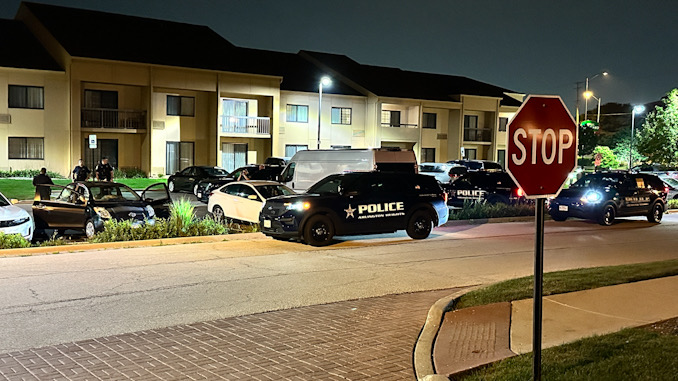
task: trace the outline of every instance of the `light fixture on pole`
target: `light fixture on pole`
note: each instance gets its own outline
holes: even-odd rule
[[[318,116],[318,120],[317,143],[317,149],[320,149],[321,140],[320,136],[321,126],[321,121],[322,99],[323,86],[330,86],[332,82],[328,76],[324,76],[320,79],[318,87],[319,95]]]
[[[596,121],[599,125],[600,121],[600,112],[601,102],[601,98],[596,97],[591,91],[588,91],[584,93],[584,95],[586,99],[587,100],[592,97],[596,100],[598,101],[598,108],[597,119]]]
[[[643,105],[637,105],[633,107],[632,112],[631,136],[629,151],[630,149],[629,156],[629,167],[628,165],[629,171],[632,167],[632,160],[633,146],[634,130],[635,118],[636,114],[640,114],[640,113],[644,112],[645,108]]]
[[[588,120],[587,116],[588,108],[588,99],[590,96],[590,94],[587,98],[586,94],[589,93],[589,80],[591,80],[601,75],[606,76],[610,73],[605,71],[600,73],[599,73],[589,78],[589,77],[586,78],[585,93],[584,91],[585,101],[585,120]]]

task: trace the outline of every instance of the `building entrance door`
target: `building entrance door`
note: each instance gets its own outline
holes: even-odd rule
[[[114,169],[118,169],[118,139],[97,139],[97,148],[93,149],[89,148],[89,143],[88,138],[85,138],[83,143],[84,151],[83,160],[86,165],[92,172],[100,162],[103,157],[107,157],[109,159],[109,163]]]

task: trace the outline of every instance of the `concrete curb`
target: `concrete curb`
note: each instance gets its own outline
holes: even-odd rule
[[[0,250],[0,257],[27,256],[58,253],[113,249],[132,248],[157,246],[215,242],[219,242],[241,240],[246,240],[267,239],[262,233],[237,233],[233,234],[208,236],[188,237],[183,237],[159,239],[131,241],[112,242],[104,243],[80,243],[57,246],[35,247],[26,248],[6,249]]]
[[[413,364],[415,375],[418,381],[448,381],[448,376],[435,374],[435,370],[433,362],[433,347],[445,313],[452,310],[461,296],[480,287],[481,286],[473,286],[439,299],[429,310],[425,323],[415,344],[413,355]]]

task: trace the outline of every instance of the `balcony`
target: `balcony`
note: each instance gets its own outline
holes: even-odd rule
[[[115,109],[93,108],[83,108],[81,111],[81,127],[86,128],[128,129],[131,130],[146,129],[146,111],[136,110],[123,110]]]
[[[222,115],[220,118],[221,134],[252,135],[263,137],[270,137],[270,117],[255,117],[233,116],[228,116]]]
[[[471,142],[491,142],[492,138],[492,129],[488,128],[464,128],[464,136],[463,140]]]

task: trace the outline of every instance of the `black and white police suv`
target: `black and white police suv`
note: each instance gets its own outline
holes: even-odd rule
[[[477,171],[464,174],[450,184],[445,184],[444,187],[449,194],[448,205],[454,208],[462,208],[465,202],[487,202],[493,204],[499,203],[512,204],[527,201],[523,191],[513,180],[508,173],[501,171],[490,172],[488,171]]]
[[[649,222],[660,223],[665,209],[668,190],[660,179],[655,175],[643,173],[613,172],[599,172],[585,175],[567,189],[563,189],[557,197],[549,201],[549,212],[552,218],[557,221],[563,221],[569,217],[575,217],[594,220],[603,225],[607,226],[612,225],[617,216],[646,216]]]
[[[442,225],[448,220],[449,212],[446,202],[446,194],[440,187],[434,177],[418,174],[383,172],[354,172],[327,176],[315,184],[304,194],[278,197],[267,200],[260,215],[260,227],[263,234],[280,239],[299,238],[310,245],[319,246],[330,244],[334,236],[388,233],[404,229],[412,239],[423,239],[428,237],[433,227]]]

